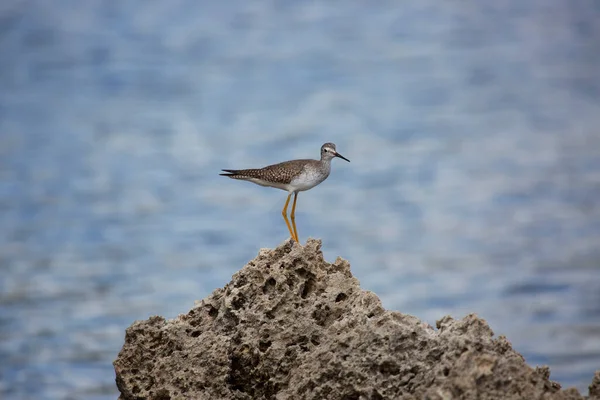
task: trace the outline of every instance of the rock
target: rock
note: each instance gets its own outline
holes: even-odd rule
[[[600,370],[599,370],[595,372],[595,374],[592,383],[589,387],[589,393],[590,399],[600,399]]]
[[[273,250],[262,249],[257,257],[233,276],[231,282],[194,306],[188,313],[170,321],[158,317],[136,322],[127,329],[125,343],[114,364],[120,399],[397,399],[583,399],[575,389],[561,390],[560,385],[550,380],[548,367],[530,368],[504,337],[495,338],[486,322],[472,314],[458,321],[446,316],[437,322],[437,329],[410,315],[384,310],[376,294],[360,289],[358,280],[352,276],[349,263],[339,257],[332,265],[323,259],[319,240],[309,240],[305,247],[287,242]],[[590,392],[598,396],[599,376],[597,372]]]

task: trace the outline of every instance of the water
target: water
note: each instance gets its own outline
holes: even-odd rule
[[[594,0],[571,2],[564,0],[506,1],[485,5],[478,1],[440,2],[429,0],[369,3],[280,2],[108,1],[4,1],[0,7],[0,375],[0,397],[10,399],[114,399],[117,395],[112,364],[123,342],[125,327],[155,314],[173,318],[222,285],[262,247],[275,247],[288,236],[280,212],[286,193],[218,177],[219,169],[252,167],[293,158],[317,157],[321,143],[332,140],[352,163],[334,162],[332,175],[321,187],[299,195],[297,221],[300,237],[322,237],[325,256],[332,262],[338,254],[349,260],[363,287],[378,293],[387,308],[413,314],[431,323],[449,313],[457,318],[474,311],[487,320],[497,334],[505,334],[531,365],[548,364],[555,380],[586,392],[595,369],[600,369],[600,113],[600,8]]]

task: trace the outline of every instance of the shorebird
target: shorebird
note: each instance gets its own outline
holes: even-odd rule
[[[221,176],[226,176],[233,179],[244,180],[263,186],[271,187],[287,191],[288,196],[282,211],[282,214],[292,239],[299,243],[299,239],[295,222],[295,211],[298,192],[308,190],[318,185],[322,182],[329,176],[331,168],[331,160],[336,157],[340,158],[350,163],[350,161],[337,152],[335,144],[331,143],[324,143],[321,148],[321,160],[305,159],[291,160],[257,169],[247,169],[241,170],[223,169]],[[291,220],[291,226],[287,214],[287,209],[292,194],[294,194],[294,199],[290,216]]]

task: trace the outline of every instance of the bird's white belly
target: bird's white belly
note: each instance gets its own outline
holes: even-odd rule
[[[305,170],[291,181],[289,185],[293,187],[294,191],[305,191],[310,189],[316,186],[322,182],[327,178],[328,174],[317,173],[316,171],[309,169]]]

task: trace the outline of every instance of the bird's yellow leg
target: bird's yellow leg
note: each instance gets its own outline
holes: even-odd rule
[[[291,193],[290,193],[285,203],[284,207],[282,211],[282,215],[285,221],[289,231],[292,238],[292,239],[296,240],[296,239],[292,230],[292,228],[288,219],[287,214],[287,208],[291,197]]]
[[[297,197],[297,192],[295,192],[294,195],[294,199],[292,207],[291,216],[291,221],[295,237],[296,242],[300,243],[299,242],[299,239],[295,222],[295,212]]]

